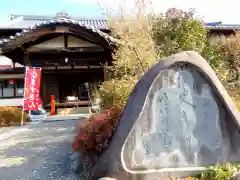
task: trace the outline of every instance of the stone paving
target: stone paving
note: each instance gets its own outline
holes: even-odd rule
[[[77,162],[77,155],[71,151],[71,141],[72,141],[75,129],[76,120],[64,120],[66,121],[45,122],[37,123],[24,126],[19,129],[19,127],[11,128],[10,135],[7,135],[7,129],[1,132],[0,133],[0,174],[1,180],[38,180],[36,179],[45,180],[78,180],[79,178],[74,172]]]

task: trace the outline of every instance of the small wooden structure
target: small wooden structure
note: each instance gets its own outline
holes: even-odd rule
[[[222,35],[227,36],[237,33],[235,32],[240,30],[240,24],[225,24],[220,21],[219,22],[215,22],[205,23],[205,27],[209,30],[210,37],[211,35],[213,36],[217,36]]]

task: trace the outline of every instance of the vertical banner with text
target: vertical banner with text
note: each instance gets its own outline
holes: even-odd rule
[[[26,67],[25,78],[25,85],[24,96],[24,100],[23,109],[26,110],[39,110],[39,107],[42,106],[40,95],[40,90],[41,72],[41,68]]]

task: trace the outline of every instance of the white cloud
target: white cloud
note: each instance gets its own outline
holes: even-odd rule
[[[191,8],[195,8],[198,15],[204,17],[204,20],[209,22],[212,21],[222,21],[225,23],[240,23],[240,18],[239,20],[240,14],[239,7],[240,1],[238,0],[218,1],[212,0],[195,0],[197,1],[191,0],[152,0],[152,5],[151,10],[153,8],[155,12],[163,12],[172,7],[179,8],[185,10],[187,10]],[[126,10],[127,10],[131,9],[134,5],[134,0],[86,0],[66,0],[70,2],[81,3],[99,4],[99,5],[106,10],[116,10],[119,6],[120,4]]]

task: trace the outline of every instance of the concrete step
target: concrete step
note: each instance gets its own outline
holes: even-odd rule
[[[31,116],[30,119],[31,122],[35,122],[48,121],[56,121],[71,120],[77,120],[82,118],[89,117],[89,114],[85,114],[81,113],[82,114],[77,114],[61,115],[52,115],[54,116],[48,115],[41,115]]]
[[[75,107],[73,108],[61,108],[57,109],[57,114],[60,115],[77,114],[82,114],[82,113],[84,114],[89,113],[88,107]]]

